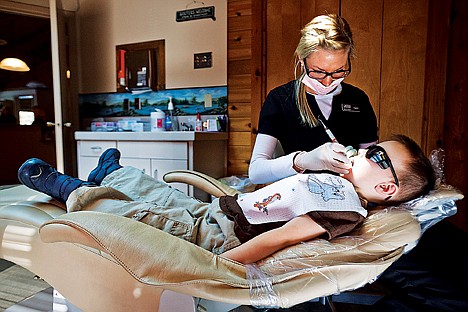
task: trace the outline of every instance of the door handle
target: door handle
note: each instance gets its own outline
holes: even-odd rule
[[[70,122],[66,122],[62,124],[64,125],[62,126],[70,128],[72,125],[72,123]],[[53,122],[48,122],[45,124],[49,127],[53,127],[57,124]]]

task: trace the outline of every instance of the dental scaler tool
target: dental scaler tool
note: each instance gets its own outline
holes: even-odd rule
[[[329,128],[327,127],[321,119],[318,119],[321,124],[323,127],[325,131],[331,140],[332,143],[338,142],[336,138]]]
[[[325,125],[323,121],[319,118],[319,121],[323,127],[325,131],[329,137],[332,143],[338,143],[337,139],[336,138],[330,129]],[[351,146],[347,146],[345,149],[345,155],[349,158],[353,157],[357,155],[357,150],[355,149]]]

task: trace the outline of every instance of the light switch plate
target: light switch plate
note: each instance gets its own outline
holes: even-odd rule
[[[194,54],[194,69],[204,68],[208,68],[212,67],[212,52],[207,52],[203,53],[198,53]]]

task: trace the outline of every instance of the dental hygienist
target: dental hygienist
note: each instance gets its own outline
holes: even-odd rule
[[[301,37],[295,52],[296,62],[295,74],[300,71],[298,78],[270,91],[260,113],[258,132],[249,167],[249,179],[256,184],[270,183],[299,172],[326,170],[345,175],[351,167],[351,163],[345,154],[345,146],[351,146],[356,149],[364,148],[377,142],[378,138],[376,117],[367,95],[362,90],[342,81],[351,73],[351,60],[356,52],[350,28],[346,20],[338,15],[330,14],[315,17],[301,32]],[[332,132],[336,139],[329,137]]]

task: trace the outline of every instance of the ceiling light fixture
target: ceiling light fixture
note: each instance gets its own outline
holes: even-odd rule
[[[30,70],[30,69],[27,64],[23,61],[17,58],[4,58],[0,63],[0,69],[2,69],[12,71],[25,72]]]

